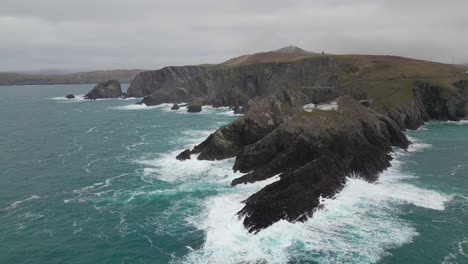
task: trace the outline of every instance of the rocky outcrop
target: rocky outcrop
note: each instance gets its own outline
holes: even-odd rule
[[[76,97],[72,94],[68,94],[68,96],[67,94],[65,98],[69,99],[73,99]]]
[[[307,97],[300,91],[286,90],[274,96],[263,99],[252,107],[246,114],[230,124],[222,127],[212,134],[203,142],[195,147],[191,153],[200,153],[197,159],[206,159],[210,160],[231,158],[238,154],[242,147],[253,143],[265,136],[291,117],[295,113],[302,110],[302,106],[305,102],[303,99]]]
[[[187,112],[192,113],[197,113],[202,111],[202,107],[204,104],[204,99],[202,98],[196,98],[188,105]]]
[[[391,146],[406,148],[409,142],[394,121],[360,104],[349,97],[341,97],[337,99],[338,110],[323,110],[315,109],[311,112],[304,111],[301,106],[312,101],[303,91],[287,90],[274,97],[265,99],[239,119],[215,132],[190,153],[200,153],[197,159],[221,159],[236,156],[234,170],[248,174],[232,181],[233,185],[263,180],[279,174],[281,179],[248,198],[245,206],[238,214],[244,218],[244,225],[251,231],[257,231],[270,225],[278,220],[301,221],[309,217],[319,204],[319,197],[330,197],[341,189],[347,175],[355,175],[370,181],[375,180],[378,173],[389,166]]]
[[[176,155],[176,159],[181,161],[186,160],[191,158],[191,153],[190,149],[186,149],[177,156]]]
[[[379,173],[390,165],[392,146],[406,148],[409,143],[405,136],[394,122],[387,117],[379,114],[357,103],[349,97],[340,97],[337,101],[339,110],[315,110],[309,113],[304,111],[298,113],[267,136],[255,143],[246,147],[237,155],[234,170],[238,170],[247,174],[236,180],[232,184],[252,182],[265,179],[280,174],[280,180],[266,187],[250,197],[245,202],[245,206],[238,214],[244,218],[244,224],[251,232],[264,228],[281,219],[285,219],[289,221],[302,221],[310,217],[320,202],[320,198],[332,197],[342,188],[347,176],[354,175],[373,182]]]
[[[91,91],[86,94],[84,98],[87,99],[111,98],[117,98],[122,96],[123,95],[121,87],[120,82],[116,80],[108,80],[110,81],[103,82],[96,85]]]
[[[187,109],[187,112],[192,113],[198,113],[202,111],[202,105],[189,105]]]

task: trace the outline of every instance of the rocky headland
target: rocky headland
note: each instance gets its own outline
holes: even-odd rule
[[[415,129],[432,119],[439,120],[458,120],[465,117],[468,111],[468,77],[464,66],[450,65],[393,56],[348,55],[334,55],[311,53],[295,47],[287,47],[280,50],[243,56],[215,65],[167,67],[160,70],[143,72],[136,76],[128,91],[128,96],[145,97],[141,102],[148,105],[189,102],[189,111],[201,111],[201,105],[226,106],[245,113],[242,117],[220,128],[193,149],[182,152],[177,158],[182,161],[188,159],[193,155],[202,160],[217,160],[235,157],[234,170],[245,174],[232,181],[232,185],[247,184],[279,175],[279,180],[265,187],[245,200],[245,206],[238,213],[248,231],[256,232],[282,219],[293,222],[307,220],[319,206],[321,198],[332,197],[343,188],[347,177],[359,177],[371,182],[377,180],[378,174],[390,166],[391,154],[394,148],[406,149],[410,143],[403,132],[407,129]]]
[[[91,99],[91,100],[103,98],[118,98],[123,96],[124,95],[122,91],[120,82],[116,80],[110,80],[98,84],[89,92],[83,97],[86,99]]]

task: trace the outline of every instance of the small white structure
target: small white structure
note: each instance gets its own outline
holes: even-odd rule
[[[467,71],[464,73],[468,75],[468,71]]]
[[[314,104],[308,104],[303,106],[303,109],[308,112],[312,112],[315,109],[323,110],[327,111],[334,110],[338,110],[338,105],[336,101],[333,101],[328,103]]]

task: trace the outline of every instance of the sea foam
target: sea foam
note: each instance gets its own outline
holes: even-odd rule
[[[67,102],[80,102],[85,101],[84,97],[85,95],[83,94],[79,94],[81,95],[75,95],[75,98],[69,99],[64,96],[62,97],[53,97],[49,99],[60,101]]]
[[[15,201],[8,206],[9,207],[4,208],[4,210],[13,209],[14,209],[18,206],[24,203],[29,202],[35,200],[41,199],[43,197],[36,195],[31,195],[31,196],[22,200]]]

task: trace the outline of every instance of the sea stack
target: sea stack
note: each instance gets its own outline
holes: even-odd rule
[[[72,94],[68,94],[68,96],[67,94],[65,98],[69,99],[73,99],[76,97]]]
[[[193,100],[191,104],[189,104],[187,111],[187,112],[196,113],[201,112],[204,101],[202,98],[197,98]]]
[[[122,96],[123,95],[120,82],[116,80],[108,80],[110,81],[103,82],[96,85],[91,91],[86,94],[84,98],[87,99],[93,99],[91,100],[102,98],[117,98]]]

